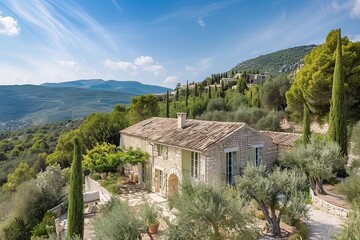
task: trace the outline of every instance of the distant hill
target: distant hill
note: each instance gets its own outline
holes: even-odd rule
[[[241,72],[246,71],[259,70],[260,73],[269,72],[274,76],[275,76],[283,72],[290,72],[295,69],[299,64],[302,59],[304,59],[305,55],[309,53],[312,49],[316,47],[316,45],[309,45],[305,46],[302,46],[290,48],[264,55],[248,60],[242,62],[238,64],[232,69],[229,71],[236,71]]]
[[[100,90],[118,92],[126,94],[140,95],[143,94],[156,94],[165,93],[169,89],[164,87],[152,85],[143,84],[139,82],[135,81],[123,81],[109,80],[105,81],[101,79],[90,79],[88,80],[80,80],[58,83],[47,83],[40,85],[43,86],[57,88],[69,87],[76,88],[95,90]]]
[[[58,83],[46,83],[39,86],[33,85],[26,85],[0,86],[0,122],[0,130],[7,130],[23,128],[35,124],[50,123],[63,121],[80,119],[94,112],[109,112],[117,104],[129,104],[133,96],[144,94],[151,94],[164,93],[170,89],[159,86],[143,84],[135,81],[118,81],[112,80],[106,81],[99,79],[92,79],[88,80],[80,80]]]
[[[131,98],[136,95],[108,91],[64,87],[62,88],[52,88],[43,86],[27,85],[17,85],[15,86],[0,86],[0,129],[15,129],[28,126],[33,124],[48,123],[78,119],[82,118],[93,112],[109,112],[117,104],[130,104]]]

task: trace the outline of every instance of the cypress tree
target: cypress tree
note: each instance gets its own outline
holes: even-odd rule
[[[73,237],[77,235],[83,240],[84,228],[84,207],[83,196],[82,163],[82,154],[79,141],[76,136],[73,141],[74,141],[74,151],[73,160],[71,168],[69,188],[68,205],[68,220],[67,239],[69,240]]]
[[[176,91],[175,100],[178,101],[179,99],[179,89],[177,86]]]
[[[211,86],[209,83],[208,88],[208,98],[211,99]]]
[[[166,96],[166,118],[169,118],[169,91],[167,91]]]
[[[331,141],[337,142],[340,147],[342,155],[347,155],[347,132],[346,125],[345,106],[344,83],[344,73],[342,59],[341,31],[339,28],[338,33],[338,37],[336,53],[336,57],[333,77],[332,94],[330,112],[328,136]]]
[[[188,107],[188,99],[189,93],[188,82],[187,80],[186,90],[185,103],[186,107]]]
[[[199,84],[195,83],[194,89],[195,87],[194,94],[196,98],[198,94],[197,84],[198,85]]]
[[[310,131],[310,123],[309,110],[306,104],[304,102],[304,107],[303,124],[303,129],[302,136],[303,144],[305,145],[309,143],[310,141],[311,132]]]

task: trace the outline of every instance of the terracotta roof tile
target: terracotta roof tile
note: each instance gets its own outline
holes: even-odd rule
[[[138,137],[147,139],[157,143],[203,152],[211,146],[221,140],[230,135],[235,131],[246,125],[245,123],[233,122],[222,122],[187,119],[185,127],[182,129],[178,129],[178,122],[177,118],[162,118],[154,117],[133,125],[120,131],[120,133]]]
[[[262,133],[273,140],[274,143],[283,146],[290,147],[294,146],[295,141],[296,141],[301,138],[301,134],[293,133],[282,132],[266,131],[259,131]]]

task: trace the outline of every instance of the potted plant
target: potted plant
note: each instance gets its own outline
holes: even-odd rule
[[[152,234],[156,234],[158,230],[160,223],[158,218],[161,212],[161,210],[158,206],[151,204],[146,201],[142,203],[139,208],[139,214],[142,220],[145,221],[145,222],[148,227],[148,231]]]

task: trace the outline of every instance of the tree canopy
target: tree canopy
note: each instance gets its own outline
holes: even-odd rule
[[[150,95],[142,95],[137,97],[133,97],[131,103],[130,108],[128,113],[129,119],[130,124],[134,124],[141,121],[151,117],[156,116],[159,114],[158,101],[156,97],[152,95],[148,94]]]
[[[333,30],[327,35],[325,43],[313,49],[304,59],[304,66],[296,75],[294,81],[286,95],[287,103],[294,116],[302,116],[303,103],[306,102],[311,112],[321,117],[326,116],[329,112],[332,86],[335,63],[335,52],[337,45],[337,30]],[[352,42],[345,36],[342,40],[342,51],[344,71],[346,106],[349,113],[349,117],[353,119],[358,119],[360,115],[360,42]]]
[[[244,200],[240,199],[236,192],[228,186],[223,186],[200,183],[192,185],[190,182],[186,181],[181,185],[181,191],[174,195],[170,202],[176,209],[176,221],[170,222],[165,234],[165,239],[187,239],[212,239],[216,240],[229,239],[258,239],[258,234],[256,229],[254,228],[252,220],[245,209],[245,204]]]

